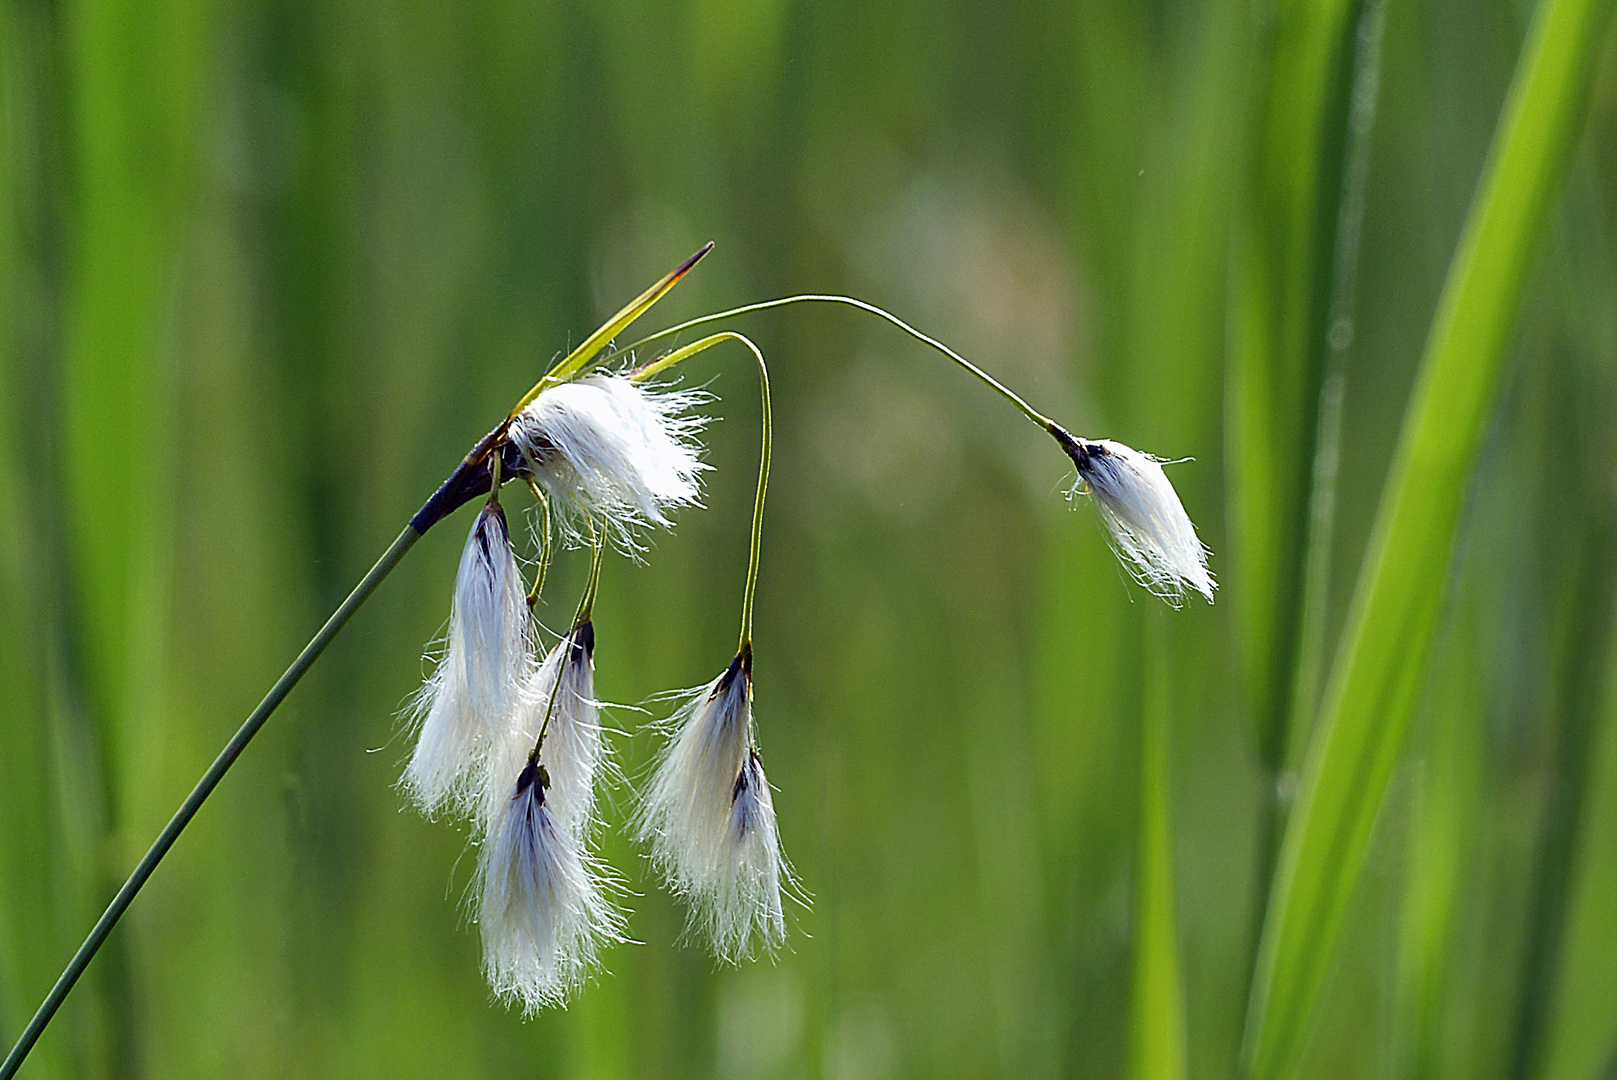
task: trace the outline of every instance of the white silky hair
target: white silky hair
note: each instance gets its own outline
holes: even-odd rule
[[[710,398],[702,391],[675,391],[637,383],[622,375],[599,373],[545,390],[511,424],[510,435],[534,476],[558,504],[564,535],[576,542],[579,520],[604,520],[613,541],[626,552],[638,550],[633,533],[642,527],[671,526],[667,510],[700,504],[700,474],[709,467],[699,461],[697,436],[707,420],[689,410]]]
[[[738,659],[725,673],[700,689],[665,723],[669,736],[636,815],[635,830],[671,889],[691,904],[691,929],[708,938],[718,958],[729,963],[744,959],[759,944],[772,951],[786,936],[781,889],[791,884],[790,870],[782,855],[770,789],[753,746],[750,679]]]
[[[1188,585],[1212,602],[1216,583],[1207,568],[1208,552],[1161,465],[1173,463],[1110,440],[1083,441],[1083,452],[1076,457],[1081,481],[1094,496],[1098,510],[1117,551],[1131,566],[1136,578],[1151,592],[1177,604]]]
[[[481,796],[483,766],[495,736],[517,702],[519,691],[531,667],[525,583],[511,547],[506,518],[496,502],[482,508],[471,529],[460,562],[443,656],[408,708],[409,721],[420,731],[400,786],[428,816],[450,807],[462,812],[474,809]]]
[[[505,1004],[520,1002],[526,1015],[548,1006],[563,1004],[596,967],[602,945],[623,940],[624,918],[606,895],[602,867],[587,853],[583,838],[558,820],[544,786],[543,771],[532,761],[523,767],[484,843],[480,859],[476,903],[482,941],[484,974],[495,997]]]
[[[755,932],[767,950],[777,948],[785,939],[785,922],[782,898],[782,876],[790,883],[790,872],[782,855],[771,791],[758,752],[749,748],[733,793],[730,836],[735,851],[727,868],[729,876],[716,893],[734,898],[727,908],[721,907],[710,926],[718,954],[733,959],[747,955],[751,950],[751,935]]]
[[[574,626],[547,654],[522,684],[514,710],[488,758],[486,793],[481,822],[485,836],[491,834],[509,797],[509,785],[531,753],[543,727],[545,736],[539,759],[551,780],[546,803],[558,826],[587,842],[596,828],[597,787],[603,771],[610,767],[610,758],[600,722],[599,704],[594,697],[593,669],[594,625],[587,621]]]

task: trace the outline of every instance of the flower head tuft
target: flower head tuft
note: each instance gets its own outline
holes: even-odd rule
[[[734,962],[750,954],[759,942],[768,950],[780,946],[786,934],[781,892],[792,885],[790,870],[782,855],[771,794],[752,735],[750,658],[744,651],[721,676],[695,692],[668,722],[670,739],[660,758],[637,815],[636,831],[673,891],[689,900],[693,928],[706,935],[719,959]]]
[[[1076,465],[1079,479],[1073,493],[1091,493],[1114,547],[1146,589],[1177,605],[1188,585],[1212,602],[1216,583],[1207,568],[1208,549],[1201,542],[1192,523],[1161,465],[1173,463],[1110,440],[1082,440],[1060,432],[1055,435]]]
[[[459,566],[444,654],[408,710],[412,723],[420,725],[418,739],[401,783],[408,796],[429,816],[450,805],[463,810],[475,805],[482,779],[481,770],[495,735],[515,704],[519,690],[531,665],[528,635],[529,615],[524,584],[510,542],[506,517],[497,502],[490,502],[480,511],[469,534]]]
[[[523,767],[484,844],[479,869],[477,902],[485,975],[495,996],[504,1003],[519,1001],[529,1015],[548,1005],[562,1004],[595,967],[602,944],[622,939],[623,917],[605,896],[600,868],[585,851],[582,838],[560,821],[548,799],[549,775],[536,760],[530,759]]]
[[[555,386],[539,395],[512,421],[510,436],[537,482],[543,485],[563,511],[563,522],[573,540],[578,538],[576,521],[592,517],[605,521],[615,544],[627,551],[638,550],[634,535],[641,528],[670,525],[667,510],[700,504],[699,474],[708,467],[698,460],[696,436],[706,421],[689,410],[708,398],[702,391],[669,391],[635,382],[624,376],[603,373]]]

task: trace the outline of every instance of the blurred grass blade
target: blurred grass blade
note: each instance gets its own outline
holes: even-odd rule
[[[61,292],[40,308],[48,325],[59,327],[37,401],[52,432],[43,449],[55,456],[61,517],[42,538],[57,548],[66,700],[86,719],[89,738],[70,763],[77,770],[63,794],[87,806],[105,805],[85,816],[94,840],[90,911],[116,886],[125,837],[158,819],[178,746],[171,720],[173,569],[184,522],[172,512],[181,483],[181,296],[189,267],[186,226],[199,189],[198,148],[207,142],[199,103],[209,81],[213,19],[202,5],[164,3],[133,10],[109,3],[75,6],[60,18],[57,81],[39,100],[40,115],[61,126],[64,164],[58,205],[67,255],[61,266]],[[135,1034],[143,1016],[159,1014],[167,1000],[155,992],[172,951],[141,948],[139,932],[112,943],[92,980],[102,999],[106,1054],[125,1069],[162,1071]]]
[[[1147,619],[1146,663],[1141,756],[1140,814],[1136,853],[1130,1033],[1130,1076],[1135,1080],[1181,1080],[1186,1074],[1186,1040],[1174,879],[1171,804],[1167,648],[1162,613],[1153,611]]]
[[[1607,676],[1590,757],[1587,800],[1578,835],[1555,986],[1549,1002],[1542,1068],[1536,1074],[1545,1080],[1570,1080],[1607,1075],[1617,1051],[1617,941],[1611,933],[1613,911],[1617,909],[1617,633],[1608,636]]]
[[[1612,438],[1617,389],[1617,332],[1610,303],[1617,290],[1617,263],[1600,231],[1566,228],[1572,217],[1597,198],[1579,155],[1579,180],[1568,196],[1568,211],[1554,232],[1552,289],[1569,303],[1581,332],[1545,376],[1571,386],[1554,400],[1562,406],[1544,417],[1553,451],[1569,458],[1548,512],[1562,538],[1555,618],[1545,636],[1554,651],[1558,689],[1548,703],[1556,721],[1552,763],[1532,871],[1527,941],[1517,999],[1517,1026],[1511,1076],[1553,1078],[1606,1076],[1617,1039],[1617,942],[1612,935],[1612,912],[1617,909],[1617,679],[1617,615],[1611,570],[1617,549],[1617,520],[1609,493],[1617,447]]]
[[[1316,519],[1327,509],[1315,503],[1322,384],[1326,368],[1325,347],[1342,218],[1340,211],[1350,86],[1354,77],[1351,44],[1364,0],[1279,0],[1263,43],[1269,66],[1259,85],[1252,159],[1231,233],[1225,433],[1234,600],[1244,704],[1266,783],[1259,819],[1247,951],[1257,950],[1285,808],[1278,780],[1287,760],[1288,718],[1298,682],[1299,626],[1304,621],[1306,566],[1324,560],[1323,544],[1310,547],[1310,539],[1330,536]]]
[[[1283,751],[1304,555],[1335,240],[1354,28],[1363,0],[1281,0],[1273,16],[1270,68],[1259,104],[1253,163],[1233,232],[1229,316],[1228,452],[1233,552],[1238,564],[1235,592],[1247,698],[1264,766],[1278,772]]]
[[[1451,970],[1472,870],[1472,858],[1485,791],[1487,736],[1480,718],[1486,715],[1486,703],[1477,674],[1484,666],[1479,632],[1485,623],[1477,611],[1475,591],[1469,593],[1447,620],[1422,697],[1421,767],[1416,781],[1404,869],[1395,994],[1401,1068],[1396,1074],[1413,1078],[1442,1076],[1442,1030],[1446,1001],[1453,989]]]
[[[14,631],[0,636],[0,698],[6,705],[5,721],[0,724],[0,900],[0,1043],[6,1043],[27,1021],[32,1002],[53,975],[60,947],[57,912],[71,908],[65,855],[69,849],[67,824],[57,810],[61,802],[56,746],[61,740],[60,716],[50,701],[49,641],[53,622],[48,604],[47,575],[29,506],[36,493],[27,478],[43,470],[27,468],[35,411],[26,407],[21,387],[32,377],[12,305],[0,305],[0,536],[0,607]],[[13,174],[36,162],[5,113],[0,116],[0,198],[21,200]],[[0,215],[0,279],[18,288],[39,287],[39,276],[24,275],[21,246],[9,215]],[[38,1078],[70,1076],[71,1044],[56,1039],[36,1061]],[[0,76],[9,75],[6,50],[0,47]],[[5,13],[0,13],[0,30],[10,30]],[[73,1034],[84,1039],[82,1025]]]
[[[1309,1034],[1374,822],[1409,725],[1416,690],[1447,579],[1451,548],[1466,488],[1507,352],[1513,323],[1547,207],[1564,174],[1613,0],[1543,0],[1534,17],[1432,329],[1387,483],[1293,814],[1281,850],[1260,948],[1244,1049],[1249,1074],[1259,1080],[1291,1075]]]
[[[1273,717],[1272,748],[1282,775],[1297,775],[1319,705],[1329,655],[1327,629],[1336,522],[1336,503],[1347,364],[1355,320],[1360,251],[1376,107],[1379,94],[1381,50],[1387,0],[1363,0],[1358,18],[1349,111],[1345,126],[1340,195],[1329,284],[1330,296],[1323,336],[1325,355],[1320,379],[1305,542],[1301,560],[1293,663],[1289,671],[1290,693],[1285,713]]]

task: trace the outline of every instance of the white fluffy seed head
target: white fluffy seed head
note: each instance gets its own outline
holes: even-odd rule
[[[479,797],[484,763],[494,738],[513,708],[531,666],[525,586],[509,540],[506,519],[498,504],[490,503],[479,512],[468,537],[460,563],[443,657],[409,707],[410,723],[419,727],[418,739],[401,783],[405,792],[426,814],[435,814],[448,805],[460,810],[472,809]]]
[[[579,520],[591,517],[606,521],[613,541],[626,551],[637,550],[634,533],[641,528],[672,525],[666,512],[682,506],[700,505],[699,475],[708,467],[699,461],[697,437],[706,419],[689,411],[709,397],[700,391],[671,391],[633,382],[625,376],[601,373],[548,389],[528,405],[511,425],[510,436],[533,474],[556,502],[570,539],[576,539]]]
[[[637,812],[635,830],[673,891],[691,904],[691,929],[708,939],[720,960],[734,962],[750,954],[758,943],[771,950],[785,940],[782,888],[791,886],[790,870],[781,852],[771,795],[752,737],[750,676],[740,656],[723,675],[698,690],[667,723],[669,737]]]
[[[1077,466],[1081,484],[1074,491],[1091,493],[1115,548],[1145,588],[1176,605],[1188,586],[1212,602],[1216,584],[1207,567],[1208,553],[1161,465],[1169,462],[1110,440],[1074,440],[1068,451]]]
[[[593,670],[594,627],[587,620],[573,627],[531,672],[519,691],[516,706],[489,756],[485,800],[481,821],[486,836],[492,832],[508,801],[510,778],[519,772],[538,739],[541,728],[546,732],[540,758],[550,780],[546,803],[559,826],[588,842],[594,830],[597,786],[610,761],[600,722],[599,704],[594,697]]]
[[[545,771],[535,762],[524,765],[485,843],[480,860],[476,903],[483,947],[483,971],[495,996],[504,1003],[520,1002],[526,1014],[564,1002],[595,968],[602,944],[623,940],[623,917],[606,896],[602,870],[586,852],[583,840],[559,822],[549,803]]]

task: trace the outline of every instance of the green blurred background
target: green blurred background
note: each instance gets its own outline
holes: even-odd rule
[[[683,917],[619,831],[630,793],[616,792],[605,853],[633,886],[631,935],[571,1007],[527,1022],[489,1002],[462,897],[473,866],[464,830],[408,812],[393,788],[407,749],[396,718],[446,617],[465,513],[430,532],[294,693],[162,866],[29,1061],[32,1077],[1109,1077],[1151,1071],[1138,1037],[1140,955],[1166,945],[1188,1076],[1234,1072],[1271,849],[1306,740],[1283,717],[1310,714],[1352,592],[1411,383],[1532,9],[1523,0],[1183,0],[508,2],[6,0],[0,9],[0,1040],[8,1046],[102,906],[234,727],[438,481],[558,353],[708,238],[718,248],[645,322],[649,326],[791,291],[845,291],[886,306],[960,349],[1078,431],[1193,460],[1170,470],[1224,584],[1217,603],[1170,611],[1126,579],[1051,442],[935,355],[851,310],[798,307],[744,321],[772,362],[778,435],[757,614],[757,710],[785,846],[811,896],[780,958],[726,970],[678,940]],[[1617,704],[1610,681],[1617,528],[1617,57],[1606,48],[1579,143],[1537,254],[1507,376],[1468,499],[1439,638],[1302,1069],[1310,1077],[1595,1077],[1617,1075]],[[745,560],[759,410],[746,354],[716,350],[689,365],[716,393],[708,505],[656,540],[645,566],[608,561],[597,615],[599,692],[622,703],[711,679],[730,658]],[[1337,497],[1308,626],[1299,599],[1320,386],[1343,388]],[[1239,375],[1242,355],[1281,373],[1259,450],[1274,474],[1255,500]],[[632,777],[655,750],[640,713],[620,711],[617,750]],[[565,622],[585,567],[563,558],[545,612]],[[1152,940],[1140,920],[1163,901],[1171,934]]]

